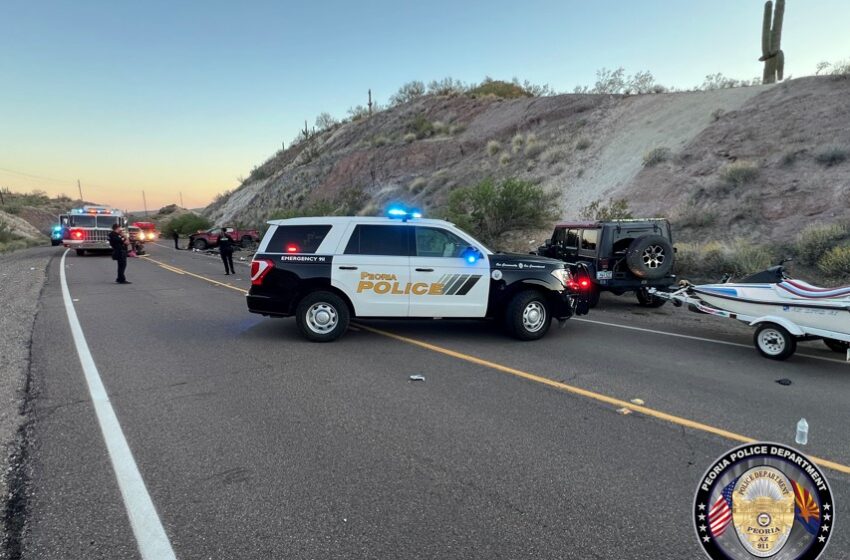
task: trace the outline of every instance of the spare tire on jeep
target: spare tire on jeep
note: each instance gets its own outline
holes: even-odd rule
[[[638,278],[651,280],[663,278],[670,273],[673,265],[673,248],[669,240],[659,235],[647,235],[634,239],[630,244],[626,254],[626,262],[629,269]]]

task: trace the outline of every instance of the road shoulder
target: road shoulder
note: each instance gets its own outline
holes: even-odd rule
[[[27,411],[30,389],[31,348],[34,324],[38,310],[41,292],[47,279],[47,268],[58,250],[49,246],[0,255],[0,306],[4,310],[0,315],[0,353],[3,357],[3,363],[0,369],[0,444],[2,448],[0,455],[0,488],[3,498],[3,522],[0,532],[2,539],[0,558],[14,557],[19,549],[24,518],[21,511],[25,504],[27,472],[26,464],[28,417]]]

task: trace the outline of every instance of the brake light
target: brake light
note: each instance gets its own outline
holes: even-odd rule
[[[79,229],[75,229],[70,231],[70,235],[71,239],[76,240],[81,240],[85,238],[85,232]]]
[[[258,286],[262,285],[264,278],[274,267],[273,261],[266,259],[256,259],[251,261],[251,285]]]
[[[581,289],[586,289],[590,286],[590,281],[586,278],[582,278],[579,282],[579,285]]]
[[[286,252],[289,253],[295,253],[299,252],[299,249],[297,245],[293,244],[289,244],[286,248]]]

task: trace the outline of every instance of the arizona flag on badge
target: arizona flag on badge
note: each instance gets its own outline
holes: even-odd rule
[[[816,535],[820,528],[820,510],[818,505],[813,496],[802,486],[792,479],[791,482],[795,495],[795,518],[811,535]]]

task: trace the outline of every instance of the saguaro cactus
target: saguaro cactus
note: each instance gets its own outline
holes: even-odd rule
[[[765,1],[762,34],[762,56],[758,59],[764,62],[763,84],[774,83],[783,79],[784,67],[784,54],[781,48],[781,36],[785,7],[785,0],[777,0],[774,11],[772,0]]]

